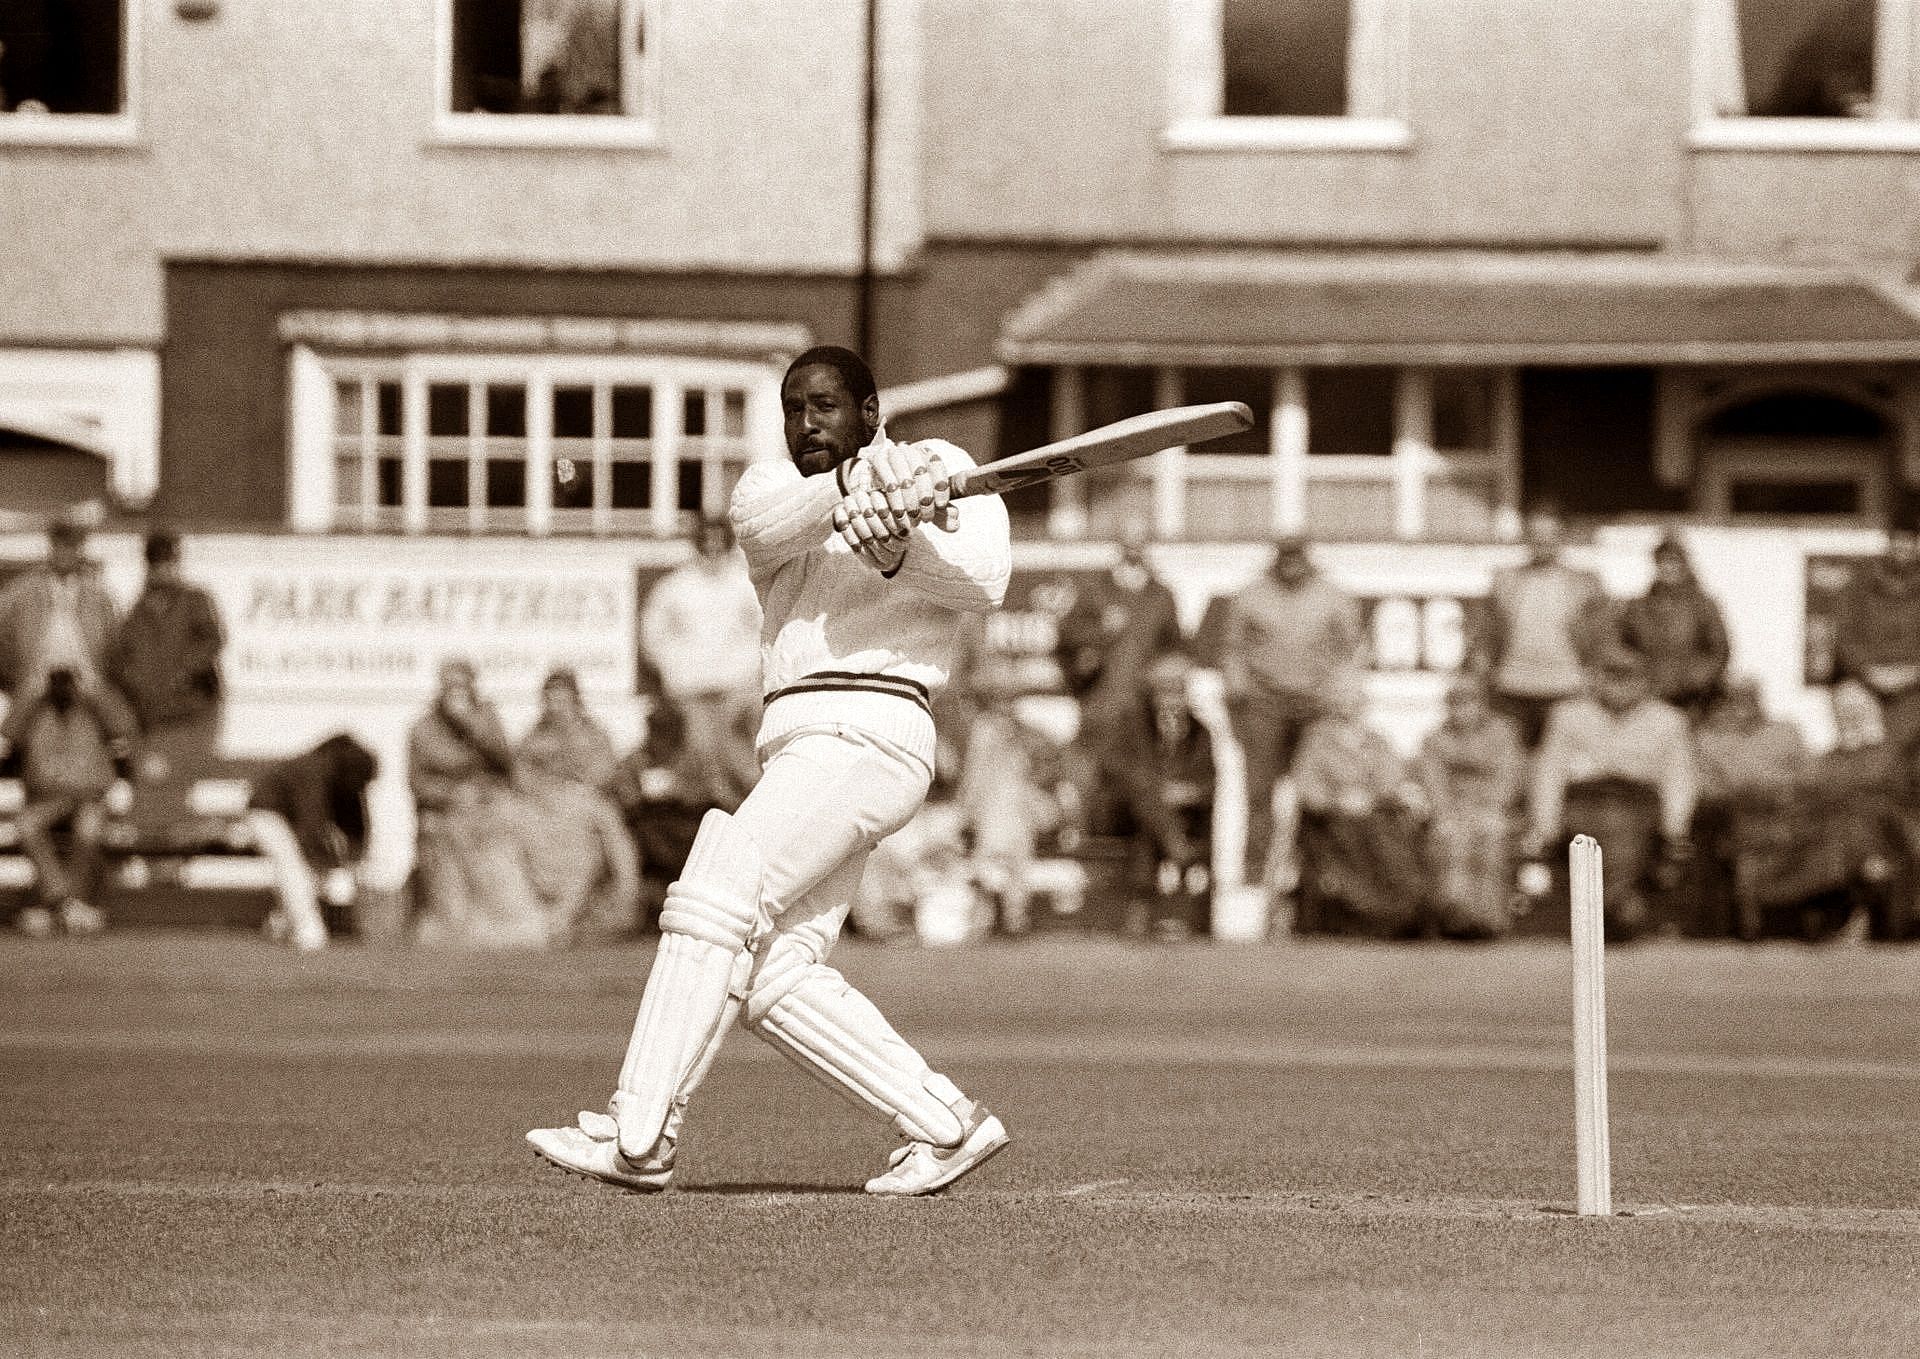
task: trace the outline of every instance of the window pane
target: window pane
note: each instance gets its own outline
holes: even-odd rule
[[[523,386],[488,386],[486,393],[487,415],[487,433],[492,436],[515,438],[524,438],[526,433],[526,392]]]
[[[618,438],[630,438],[643,439],[652,437],[652,390],[643,386],[614,386],[611,395],[613,437]]]
[[[381,382],[377,390],[377,403],[378,434],[382,436],[399,436],[402,431],[402,397],[400,384],[396,382]]]
[[[639,107],[638,92],[624,86],[638,74],[646,36],[636,0],[628,0],[632,59],[622,61],[622,0],[453,0],[452,111],[526,114],[617,115]]]
[[[0,112],[113,115],[122,109],[122,64],[123,0],[57,0],[43,4],[0,3]]]
[[[723,393],[722,434],[729,438],[745,438],[746,410],[746,393],[738,389],[728,389]]]
[[[361,505],[361,459],[356,455],[344,455],[336,458],[336,468],[334,496],[336,507],[343,510],[356,508]]]
[[[702,507],[702,491],[704,483],[704,469],[702,463],[683,461],[678,466],[677,491],[677,506],[680,510],[698,513]]]
[[[560,455],[555,455],[552,468],[552,504],[557,509],[580,509],[591,508],[593,501],[592,464],[589,460]]]
[[[706,394],[703,389],[693,388],[686,391],[683,398],[683,433],[688,437],[704,437],[707,432],[706,407]]]
[[[1876,0],[1739,0],[1740,42],[1749,113],[1764,116],[1799,117],[1869,116],[1872,112]]]
[[[611,468],[611,482],[612,506],[617,509],[646,509],[651,507],[651,465],[643,462],[615,462]]]
[[[362,384],[357,381],[342,381],[336,383],[335,432],[339,438],[357,438],[362,432]]]
[[[464,459],[431,459],[428,466],[427,504],[433,508],[458,508],[469,504],[468,482],[468,462]]]
[[[1309,453],[1316,455],[1356,455],[1387,456],[1393,451],[1394,371],[1386,368],[1314,369],[1307,375]]]
[[[486,465],[486,502],[489,507],[523,508],[527,501],[527,470],[524,461],[517,459],[490,458]]]
[[[378,504],[387,507],[399,507],[403,501],[403,483],[402,460],[396,457],[381,457],[377,465],[377,488]]]
[[[1729,489],[1730,510],[1739,514],[1809,515],[1858,515],[1862,512],[1860,484],[1852,481],[1779,482],[1755,480],[1734,482]]]
[[[1223,0],[1222,66],[1223,70],[1222,113],[1228,116],[1340,116],[1346,114],[1349,0]]]
[[[592,389],[588,387],[556,387],[553,404],[554,436],[558,438],[591,438],[593,433],[593,410]]]
[[[1275,375],[1269,370],[1232,368],[1195,368],[1182,371],[1183,400],[1190,404],[1237,400],[1246,403],[1254,415],[1254,426],[1247,431],[1196,445],[1193,451],[1200,455],[1233,454],[1264,455],[1269,452],[1269,432]]]
[[[465,436],[469,431],[468,408],[468,387],[463,384],[432,384],[428,390],[428,432],[430,436]]]
[[[1433,437],[1436,448],[1456,450],[1486,450],[1491,448],[1492,379],[1487,373],[1475,371],[1443,370],[1433,374],[1434,405]]]

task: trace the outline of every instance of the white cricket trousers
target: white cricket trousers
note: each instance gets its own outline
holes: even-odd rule
[[[878,842],[908,822],[925,801],[933,773],[925,763],[885,739],[848,726],[804,727],[783,737],[767,751],[760,779],[733,816],[755,843],[762,856],[762,936],[757,953],[765,958],[774,942],[802,948],[815,962],[824,962],[839,935],[860,884],[869,854]]]

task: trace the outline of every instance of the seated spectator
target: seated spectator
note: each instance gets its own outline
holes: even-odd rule
[[[1859,912],[1875,938],[1902,938],[1912,930],[1916,851],[1920,849],[1920,822],[1912,809],[1910,776],[1900,750],[1887,739],[1878,703],[1862,685],[1843,682],[1832,695],[1838,744],[1809,765],[1796,792],[1776,807],[1733,818],[1729,837],[1734,879],[1737,934],[1747,939],[1784,931],[1815,940],[1836,934]]]
[[[1621,606],[1616,629],[1621,644],[1647,658],[1652,694],[1684,711],[1696,723],[1705,717],[1719,696],[1729,658],[1728,636],[1719,605],[1700,585],[1682,541],[1672,533],[1662,538],[1653,551],[1654,579],[1646,594]]]
[[[1653,924],[1652,896],[1671,887],[1674,875],[1691,855],[1690,830],[1697,798],[1696,766],[1686,720],[1679,710],[1651,695],[1645,657],[1621,647],[1602,654],[1593,676],[1590,693],[1563,701],[1552,710],[1535,764],[1529,803],[1527,848],[1534,859],[1556,858],[1570,836],[1590,834],[1603,849],[1603,903],[1609,931],[1623,938],[1641,932]]]
[[[1328,712],[1305,731],[1293,769],[1301,807],[1299,908],[1295,927],[1304,932],[1323,930],[1401,937],[1416,932],[1424,922],[1430,893],[1428,871],[1421,850],[1420,824],[1425,800],[1398,755],[1364,719],[1365,698],[1357,675],[1338,679],[1328,697]]]
[[[1488,938],[1504,934],[1513,922],[1514,820],[1525,770],[1524,754],[1511,721],[1492,711],[1484,679],[1464,674],[1448,690],[1445,718],[1424,742],[1414,772],[1430,812],[1427,846],[1433,877],[1433,903],[1439,932],[1453,937]]]
[[[44,688],[48,672],[57,667],[71,670],[81,690],[95,693],[106,679],[106,656],[118,624],[118,609],[99,579],[98,568],[84,556],[88,527],[76,514],[58,518],[50,528],[47,562],[21,574],[0,590],[0,689],[10,694],[36,693]]]
[[[247,822],[257,848],[273,867],[279,904],[278,915],[269,921],[270,934],[284,933],[296,949],[309,950],[324,947],[328,936],[319,904],[323,894],[330,905],[347,905],[354,895],[354,868],[365,858],[369,829],[367,790],[378,772],[377,757],[350,735],[336,733],[305,753],[270,765],[253,783]]]
[[[603,788],[613,779],[616,763],[609,735],[586,709],[574,672],[561,668],[550,674],[542,690],[542,712],[517,751],[513,783],[523,805],[520,829],[530,883],[544,913],[546,937],[551,941],[622,937],[634,933],[640,874],[633,846],[614,800]]]
[[[1723,699],[1697,728],[1694,738],[1700,790],[1692,838],[1702,851],[1701,872],[1693,883],[1691,933],[1712,937],[1731,933],[1735,888],[1751,878],[1752,862],[1750,848],[1756,828],[1769,835],[1784,819],[1792,817],[1800,783],[1809,770],[1809,755],[1796,725],[1766,717],[1757,684],[1744,678],[1730,684]]]
[[[417,814],[416,874],[419,908],[419,936],[423,942],[490,947],[523,947],[546,942],[546,918],[531,886],[521,830],[521,803],[511,788],[512,756],[496,710],[479,695],[474,668],[463,660],[450,660],[441,668],[439,689],[429,710],[415,724],[409,736],[409,779]]]
[[[104,928],[106,918],[92,902],[101,884],[108,796],[129,753],[134,724],[122,701],[106,686],[85,684],[74,670],[59,666],[47,674],[42,689],[21,693],[0,725],[0,756],[18,751],[25,802],[15,822],[21,847],[35,871],[36,900],[16,917],[16,926],[25,934],[43,938],[59,927],[74,935],[92,935]],[[53,837],[64,829],[68,847],[63,855]]]
[[[660,697],[648,713],[643,741],[618,763],[607,789],[622,815],[637,853],[643,909],[641,923],[650,929],[664,903],[666,887],[679,876],[705,811],[716,808],[730,812],[737,808],[746,791],[738,778],[689,741],[685,712],[669,698]],[[751,754],[759,722],[758,708],[736,708],[732,728],[719,739],[720,748],[743,750]]]

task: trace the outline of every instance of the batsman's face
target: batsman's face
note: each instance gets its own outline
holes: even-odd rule
[[[826,365],[813,365],[791,373],[782,389],[785,436],[789,453],[803,475],[814,475],[830,470],[851,457],[872,440],[879,427],[877,402],[872,397],[863,402],[855,400],[837,369]]]

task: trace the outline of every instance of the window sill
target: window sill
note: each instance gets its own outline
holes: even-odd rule
[[[1695,124],[1688,139],[1693,150],[1720,151],[1838,152],[1887,151],[1920,151],[1920,120],[1832,118],[1807,118],[1727,117]]]
[[[653,120],[616,116],[579,116],[524,114],[444,114],[435,119],[433,140],[436,144],[459,147],[652,151],[662,149],[658,126]]]
[[[0,146],[132,148],[141,144],[137,120],[131,115],[7,113],[0,115]]]
[[[1171,125],[1161,134],[1164,149],[1178,151],[1409,151],[1414,143],[1409,125],[1400,119],[1386,118],[1304,117],[1221,117],[1182,120]]]

